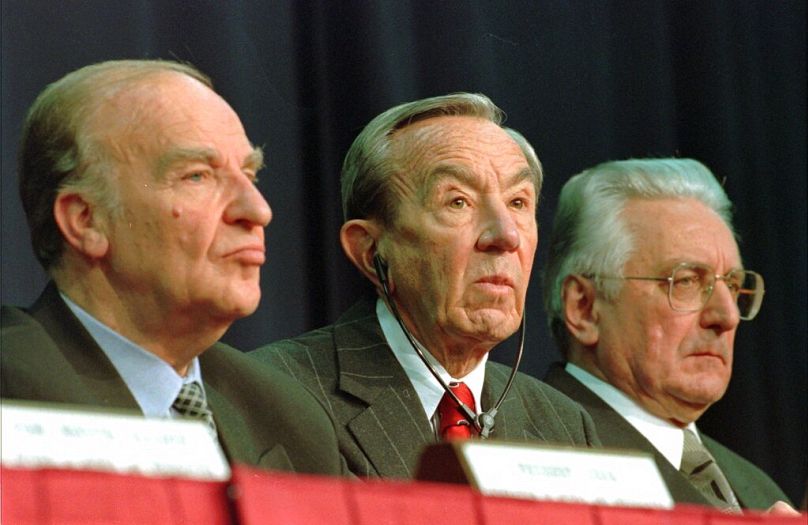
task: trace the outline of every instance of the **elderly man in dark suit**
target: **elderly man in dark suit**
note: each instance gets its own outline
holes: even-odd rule
[[[602,164],[573,177],[562,190],[550,240],[544,290],[551,328],[567,362],[552,367],[545,380],[583,405],[592,416],[605,446],[637,449],[652,453],[675,501],[711,505],[724,509],[765,508],[776,504],[775,510],[788,512],[785,495],[763,471],[696,429],[696,420],[725,393],[731,374],[734,338],[740,320],[750,320],[758,313],[764,292],[763,277],[743,268],[731,221],[731,203],[718,181],[704,165],[691,159],[636,159]]]
[[[318,396],[336,421],[341,450],[351,471],[360,476],[412,477],[422,448],[442,438],[471,436],[480,432],[494,438],[529,440],[585,446],[597,441],[589,418],[579,406],[537,380],[519,373],[497,412],[494,427],[486,416],[503,393],[511,369],[487,360],[490,349],[516,332],[522,319],[525,297],[538,238],[536,212],[543,171],[532,148],[520,134],[501,126],[502,112],[485,96],[463,93],[414,101],[392,108],[371,121],[352,144],[342,167],[342,195],[345,220],[339,236],[346,256],[377,289],[377,298],[357,303],[330,326],[258,349],[252,356],[290,374]]]
[[[263,370],[241,353],[217,342],[234,320],[254,312],[260,297],[259,270],[264,261],[264,228],[271,220],[271,210],[254,183],[262,162],[261,150],[250,145],[236,112],[212,89],[208,78],[191,66],[165,61],[126,60],[101,63],[72,72],[45,89],[35,101],[25,123],[20,156],[21,194],[37,257],[53,279],[32,309],[2,308],[2,398],[130,409],[153,418],[194,417],[206,421],[231,461],[286,470],[337,474],[343,471],[333,426],[322,406],[298,384],[271,369]]]

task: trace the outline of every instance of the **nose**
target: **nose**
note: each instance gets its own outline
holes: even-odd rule
[[[507,252],[516,250],[520,245],[521,240],[519,230],[515,219],[506,205],[502,204],[489,205],[482,222],[482,230],[477,242],[477,248],[481,251],[500,251]]]
[[[740,321],[739,311],[736,300],[726,283],[722,280],[717,280],[711,296],[710,297],[701,313],[701,322],[703,327],[712,329],[719,333],[735,329],[738,325]]]
[[[249,228],[256,226],[265,227],[272,221],[272,211],[269,205],[255,184],[244,175],[236,177],[236,179],[233,198],[225,211],[225,221],[229,224],[242,224]]]

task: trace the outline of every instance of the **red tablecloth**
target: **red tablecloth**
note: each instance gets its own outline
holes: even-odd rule
[[[679,506],[672,510],[626,508],[490,497],[484,497],[465,486],[391,481],[362,481],[267,472],[244,467],[234,467],[231,483],[147,477],[86,471],[49,469],[24,470],[2,467],[0,471],[1,505],[0,521],[3,525],[30,524],[186,524],[297,525],[301,524],[362,525],[396,524],[407,525],[558,525],[782,525],[807,524],[808,515],[792,518],[766,516],[759,513],[728,515],[711,509],[692,506]]]

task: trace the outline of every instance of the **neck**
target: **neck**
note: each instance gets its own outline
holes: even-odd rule
[[[180,376],[185,376],[191,361],[212,345],[224,334],[230,323],[203,318],[161,308],[158,302],[144,294],[129,294],[121,293],[88,278],[75,279],[60,279],[56,281],[60,291],[102,324],[168,363]]]
[[[417,338],[428,351],[443,367],[452,377],[458,379],[464,377],[474,370],[492,347],[488,344],[482,344],[478,341],[468,339],[461,341],[452,340],[448,341],[438,338],[423,338],[416,336]]]
[[[406,332],[443,366],[446,371],[454,378],[461,378],[467,375],[477,367],[485,355],[493,348],[494,344],[489,341],[484,341],[470,337],[447,333],[433,323],[424,330],[420,330],[413,317],[401,308],[391,307],[390,301],[386,301],[388,309],[403,325]]]
[[[644,410],[650,414],[682,429],[692,422],[697,420],[709,406],[709,404],[697,404],[688,402],[670,395],[659,395],[659,399],[647,391],[643,389],[641,384],[634,380],[631,372],[627,371],[617,374],[612,373],[612,379],[591,359],[580,358],[588,354],[578,354],[570,353],[568,361],[617,389],[630,398]]]

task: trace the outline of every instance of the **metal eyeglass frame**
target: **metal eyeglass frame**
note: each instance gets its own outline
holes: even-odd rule
[[[751,295],[753,301],[748,310],[748,315],[741,315],[741,310],[738,306],[739,315],[742,320],[753,320],[759,311],[765,291],[763,276],[758,273],[748,270],[732,270],[723,275],[717,274],[708,266],[694,263],[683,262],[676,265],[671,271],[670,276],[664,277],[630,276],[614,276],[591,274],[585,276],[589,278],[637,280],[668,282],[668,303],[672,310],[680,312],[694,312],[701,311],[708,303],[713,293],[717,281],[722,280],[726,282],[735,298],[736,306],[741,295]],[[686,308],[674,306],[674,275],[683,268],[697,268],[706,270],[705,275],[712,277],[712,282],[700,290],[700,294],[703,298],[699,307],[695,308]],[[733,290],[727,279],[738,272],[755,276],[758,286],[755,290],[745,289]],[[740,282],[746,282],[745,278]]]

